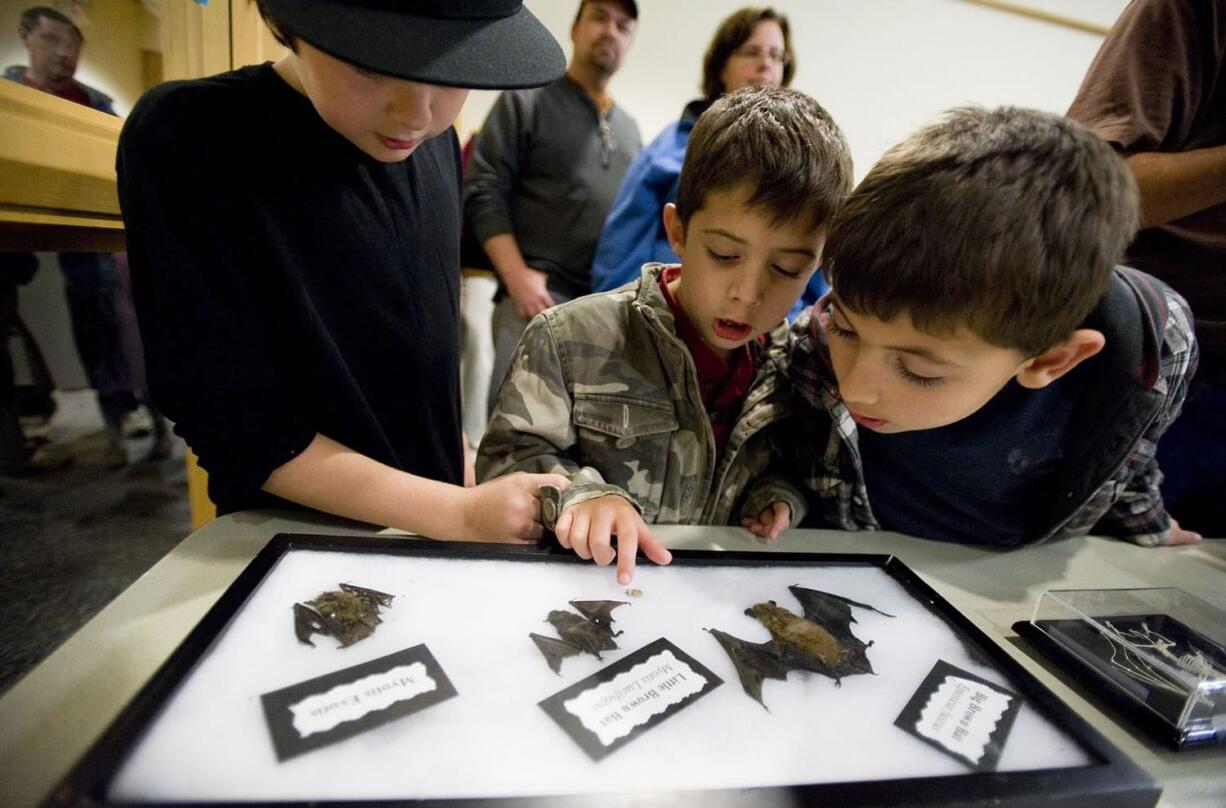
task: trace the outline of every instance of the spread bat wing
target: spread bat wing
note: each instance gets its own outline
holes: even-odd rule
[[[613,650],[618,648],[610,631],[596,623],[571,612],[560,610],[552,610],[546,620],[554,627],[562,641],[566,642],[601,659],[600,651]]]
[[[572,600],[568,603],[585,618],[607,630],[614,636],[619,636],[622,632],[612,632],[613,619],[611,613],[617,606],[628,605],[628,601],[598,600],[588,601]]]
[[[529,636],[546,659],[550,667],[555,673],[560,675],[560,669],[563,659],[581,653],[581,649],[571,644],[561,640],[535,633],[530,633]]]
[[[823,627],[837,639],[844,652],[847,666],[854,672],[874,673],[865,650],[874,643],[865,643],[853,634],[850,623],[857,622],[852,614],[851,607],[863,608],[891,618],[895,617],[867,603],[860,602],[835,594],[793,585],[788,588],[802,605],[805,618]]]
[[[850,607],[854,606],[870,610],[888,617],[895,617],[868,604],[855,601],[845,597],[792,584],[789,589],[801,604],[806,618],[824,626],[833,633],[850,634],[850,623],[856,622]]]
[[[395,596],[390,594],[362,587],[347,583],[342,583],[338,586],[341,590],[367,599],[377,603],[382,606],[390,607],[391,603]]]
[[[315,633],[327,633],[326,622],[316,609],[304,603],[293,604],[295,633],[300,642],[315,647],[310,638]]]
[[[787,673],[795,668],[780,659],[778,647],[774,641],[763,643],[752,643],[717,629],[705,629],[715,637],[728,655],[733,663],[745,693],[755,700],[769,711],[762,698],[762,683],[767,678],[781,680],[786,679]]]

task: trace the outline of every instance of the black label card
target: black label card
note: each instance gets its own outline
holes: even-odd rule
[[[540,702],[541,706],[593,760],[598,761],[720,685],[722,681],[707,668],[665,639],[661,638],[621,659],[589,677]]]
[[[921,740],[966,763],[975,771],[991,771],[995,769],[1021,704],[1018,695],[939,659],[936,664],[895,721],[895,725],[916,736]]]
[[[277,756],[281,761],[355,735],[456,696],[455,688],[425,645],[417,646],[263,695],[261,699]]]

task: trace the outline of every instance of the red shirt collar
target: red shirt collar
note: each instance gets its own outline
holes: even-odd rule
[[[706,344],[679,305],[667,283],[681,275],[682,267],[674,265],[663,268],[659,277],[659,286],[674,316],[676,331],[694,359],[702,401],[710,417],[718,448],[722,449],[732,425],[740,411],[740,404],[747,394],[754,378],[755,364],[753,354],[748,344],[732,352],[726,363]]]
[[[29,80],[25,71],[22,71],[20,78],[23,85],[46,92],[76,103],[88,106],[89,100],[87,95],[82,88],[72,81],[59,91],[52,93],[34,84]]]

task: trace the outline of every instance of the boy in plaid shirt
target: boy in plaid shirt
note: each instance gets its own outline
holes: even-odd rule
[[[806,451],[807,483],[816,495],[816,521],[846,529],[886,529],[939,540],[1015,546],[1090,532],[1121,537],[1143,545],[1184,544],[1201,540],[1166,514],[1158,487],[1162,476],[1153,457],[1158,439],[1179,412],[1198,354],[1185,300],[1158,280],[1115,263],[1134,234],[1138,220],[1136,187],[1122,159],[1078,124],[1049,114],[1014,108],[962,108],[889,150],[833,219],[823,263],[833,290],[795,323],[789,345],[775,356],[805,415],[797,443]]]

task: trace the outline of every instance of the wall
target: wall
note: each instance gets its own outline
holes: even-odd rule
[[[1073,98],[1084,73],[1101,42],[1101,36],[957,0],[776,0],[773,6],[789,16],[798,66],[793,86],[816,97],[840,123],[851,142],[857,177],[861,177],[886,148],[948,107],[966,103],[1024,105],[1063,113]],[[640,0],[640,26],[632,52],[610,86],[615,98],[636,117],[646,142],[677,116],[685,102],[698,95],[702,54],[720,20],[746,3],[735,0]],[[1109,26],[1126,4],[1126,0],[1031,0],[1030,6]],[[570,51],[569,30],[578,3],[567,0],[527,0],[526,4]],[[463,112],[464,136],[481,125],[497,93],[473,92]]]
[[[54,253],[38,253],[39,270],[30,284],[19,288],[19,311],[23,320],[32,333],[46,361],[57,388],[68,390],[86,388],[89,384],[75,347],[67,305],[64,295],[64,282]]]

